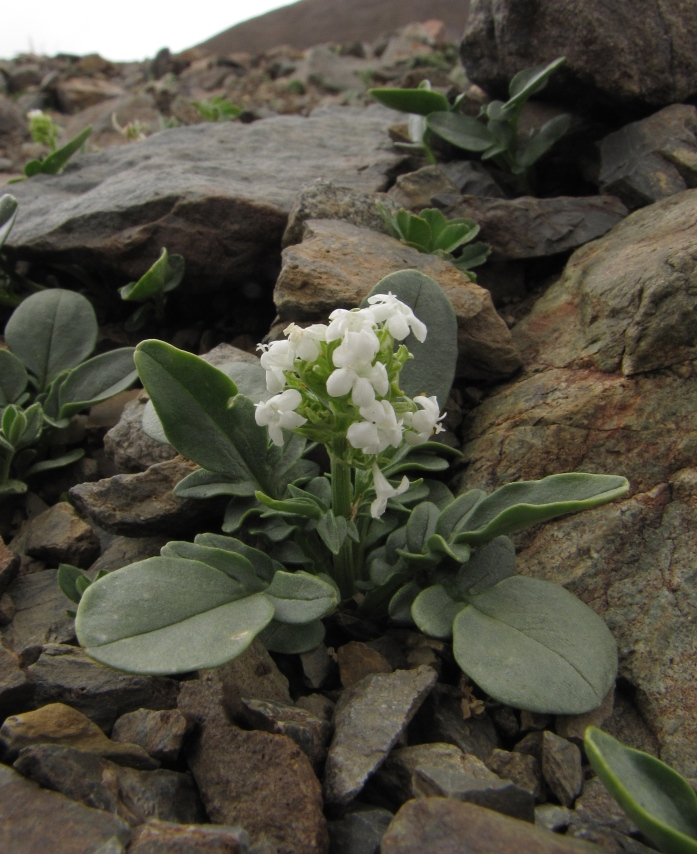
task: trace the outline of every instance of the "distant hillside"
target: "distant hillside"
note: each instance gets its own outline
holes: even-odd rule
[[[240,51],[261,52],[280,45],[288,44],[300,49],[327,42],[374,41],[378,36],[411,22],[437,18],[445,23],[449,39],[458,42],[464,29],[470,0],[301,0],[293,4],[265,14],[232,27],[198,45],[207,52],[225,54]]]

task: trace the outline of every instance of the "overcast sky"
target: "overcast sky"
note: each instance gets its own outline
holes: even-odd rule
[[[31,52],[50,55],[62,52],[83,55],[95,52],[112,61],[138,61],[153,57],[161,47],[167,47],[175,53],[207,39],[235,24],[287,4],[288,0],[193,0],[178,3],[186,12],[176,12],[177,4],[160,0],[60,0],[3,0],[0,21],[0,58],[9,59],[20,53]]]

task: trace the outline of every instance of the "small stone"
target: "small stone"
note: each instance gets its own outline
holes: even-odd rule
[[[571,807],[583,788],[583,778],[580,749],[573,743],[562,738],[549,731],[544,731],[542,742],[542,758],[541,762],[543,777],[555,796],[564,806]]]
[[[61,591],[57,581],[57,569],[48,569],[21,575],[15,579],[9,590],[15,609],[15,614],[11,623],[0,628],[0,637],[3,643],[21,656],[25,651],[50,643],[65,643],[75,639],[74,619],[66,613],[72,604]]]
[[[121,716],[115,723],[111,735],[112,741],[125,742],[141,746],[151,756],[163,762],[174,762],[178,757],[185,735],[190,727],[184,715],[178,709],[158,710],[139,709]]]
[[[555,832],[561,832],[566,830],[570,825],[573,819],[574,811],[566,807],[553,804],[543,804],[535,807],[535,824],[548,830]]]
[[[543,789],[540,762],[535,757],[528,754],[511,752],[496,748],[485,762],[486,766],[501,778],[511,780],[520,787],[531,793],[537,802],[543,801]]]
[[[473,804],[447,798],[431,797],[408,801],[395,816],[382,838],[381,854],[475,854],[514,852],[518,854],[599,854],[595,846],[554,834],[530,824]]]
[[[335,663],[333,658],[329,654],[325,645],[322,643],[310,652],[301,653],[299,657],[303,671],[304,680],[306,685],[315,690],[321,687],[329,677],[335,668]]]
[[[337,648],[337,659],[342,684],[345,689],[354,685],[366,676],[375,673],[390,673],[393,669],[385,657],[376,650],[364,643],[356,641],[352,641]]]
[[[25,550],[27,554],[54,566],[62,562],[71,564],[83,569],[87,569],[99,555],[101,548],[99,538],[93,529],[79,517],[75,509],[66,502],[59,502],[31,521],[25,536]]]
[[[543,730],[549,726],[552,720],[551,715],[526,711],[525,709],[520,712],[520,731],[524,733]]]
[[[25,708],[33,692],[33,687],[18,657],[4,646],[0,645],[0,715],[4,717]]]
[[[444,742],[456,745],[463,753],[473,755],[485,762],[493,751],[500,743],[494,727],[489,718],[485,716],[480,718],[472,717],[464,719],[460,701],[439,685],[430,695],[417,714],[410,728],[410,738],[412,742],[425,743],[433,741]]]
[[[335,707],[335,703],[324,695],[316,693],[300,697],[295,701],[297,706],[304,709],[314,715],[315,717],[322,718],[330,722],[332,721]]]
[[[434,743],[404,747],[393,750],[387,760],[378,771],[369,785],[372,798],[386,798],[378,802],[395,809],[411,798],[426,797],[446,797],[477,804],[528,822],[534,821],[534,797],[530,792],[520,787],[509,779],[504,780],[491,771],[476,757],[462,753],[455,745]]]
[[[117,814],[132,826],[136,826],[151,818],[156,818],[183,823],[197,823],[206,820],[203,808],[190,775],[162,769],[146,771],[121,766],[83,750],[57,744],[39,744],[21,750],[13,766],[19,772],[43,786],[57,791],[85,805]]]
[[[357,795],[370,775],[380,766],[435,683],[437,676],[431,668],[425,666],[409,671],[400,670],[387,674],[372,674],[343,692],[337,705],[334,717],[335,732],[327,758],[324,782],[326,800],[332,805],[345,805]]]
[[[65,702],[84,714],[105,730],[110,730],[119,715],[141,708],[167,709],[175,707],[180,682],[166,677],[135,675],[114,670],[91,659],[79,648],[60,644],[46,644],[37,661],[28,668],[28,672],[35,685],[34,699],[37,706],[58,702]]]
[[[184,825],[152,819],[135,830],[133,839],[129,846],[129,854],[193,854],[193,852],[206,852],[206,854],[248,854],[250,841],[248,833],[239,827],[216,825]]]
[[[329,822],[328,826],[330,841],[331,854],[379,854],[381,839],[393,816],[388,810],[377,807],[362,807],[351,812],[339,820]]]
[[[14,618],[16,613],[16,608],[13,600],[9,593],[5,592],[0,597],[0,627],[6,626],[10,624]]]
[[[8,854],[36,854],[49,850],[60,850],[60,854],[82,854],[99,851],[100,846],[113,845],[114,839],[119,847],[103,848],[111,854],[121,854],[131,838],[131,832],[128,824],[117,816],[103,811],[86,807],[58,793],[45,790],[7,766],[0,765],[0,821],[4,851]],[[60,849],[56,844],[60,839]]]
[[[5,546],[4,540],[0,536],[0,594],[5,593],[17,574],[20,562],[19,557]]]
[[[556,715],[555,720],[555,730],[558,735],[582,747],[586,728],[591,725],[601,729],[613,713],[614,697],[614,685],[598,708],[587,713],[576,715]]]
[[[6,753],[11,757],[15,756],[23,749],[47,743],[78,749],[125,766],[149,770],[157,768],[160,764],[137,744],[116,743],[109,739],[100,728],[81,712],[62,703],[52,703],[33,711],[8,717],[0,728],[0,740]]]
[[[327,748],[332,732],[332,726],[326,719],[317,717],[296,706],[267,700],[242,699],[242,722],[250,728],[288,736],[300,747],[310,760],[316,773],[321,769],[327,754]]]

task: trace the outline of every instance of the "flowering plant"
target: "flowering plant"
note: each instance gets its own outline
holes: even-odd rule
[[[449,468],[445,455],[457,453],[430,438],[443,431],[441,408],[452,383],[457,355],[455,312],[438,284],[417,271],[403,271],[382,279],[358,309],[333,311],[328,324],[288,325],[285,339],[262,346],[261,366],[236,364],[230,375],[160,341],[145,341],[136,350],[136,364],[155,408],[148,417],[151,433],[162,436],[202,467],[177,484],[176,494],[188,497],[231,496],[220,533],[200,533],[193,542],[171,541],[154,557],[120,569],[85,587],[75,620],[78,639],[92,657],[116,668],[143,673],[181,672],[219,665],[241,653],[257,634],[271,651],[291,653],[314,649],[325,637],[322,619],[341,606],[360,617],[412,625],[433,636],[453,639],[453,652],[460,667],[494,698],[522,708],[568,714],[597,707],[616,676],[617,646],[601,618],[563,588],[545,581],[515,575],[515,549],[507,534],[538,522],[603,503],[627,491],[625,478],[575,473],[504,486],[489,496],[477,489],[457,496],[432,475]],[[330,469],[323,474],[311,455],[319,444],[327,450]]]

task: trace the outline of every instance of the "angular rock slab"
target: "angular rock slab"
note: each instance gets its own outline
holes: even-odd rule
[[[62,854],[97,854],[101,847],[111,845],[107,850],[116,852],[123,850],[119,845],[125,846],[132,835],[128,824],[116,816],[104,811],[86,807],[58,793],[42,789],[7,766],[0,765],[0,849],[8,854],[40,854],[49,850],[58,851]]]
[[[16,609],[12,622],[0,629],[0,636],[2,642],[18,654],[46,643],[62,643],[71,641],[75,638],[74,619],[67,614],[67,610],[71,608],[71,604],[59,588],[56,568],[18,576],[10,586],[9,591]]]
[[[643,120],[629,124],[604,138],[600,143],[601,164],[598,178],[602,191],[618,196],[631,210],[697,186],[697,108],[684,104],[674,104]]]
[[[591,368],[607,372],[620,372],[626,376],[668,367],[697,358],[697,190],[686,190],[631,214],[603,237],[577,250],[571,257],[562,276],[536,304],[532,312],[515,329],[514,338],[527,357],[525,363],[540,366]]]
[[[513,344],[506,324],[496,312],[488,291],[473,283],[450,263],[432,255],[420,253],[390,237],[337,220],[310,220],[305,225],[303,243],[286,248],[283,253],[283,266],[274,291],[274,300],[282,322],[324,319],[333,309],[355,307],[385,275],[405,269],[415,269],[436,280],[450,299],[458,319],[458,340],[459,354],[456,375],[470,379],[496,380],[508,376],[520,367],[520,358]]]
[[[473,196],[466,196],[443,211],[447,218],[463,217],[473,219],[481,228],[478,238],[490,244],[493,250],[508,259],[528,259],[545,257],[573,250],[592,240],[599,238],[620,222],[629,213],[620,200],[611,195],[583,197],[560,197],[545,199],[524,196],[514,199],[484,198]]]
[[[376,105],[366,110],[330,107],[315,111],[311,117],[279,116],[245,125],[237,122],[207,123],[162,131],[133,146],[116,146],[97,154],[78,157],[60,177],[38,176],[12,188],[21,206],[8,245],[22,258],[78,264],[86,271],[125,281],[138,279],[146,266],[158,257],[163,246],[186,257],[185,287],[203,293],[260,278],[272,255],[276,259],[290,206],[301,187],[315,178],[326,177],[343,186],[366,192],[387,189],[390,175],[404,158],[394,150],[386,131],[395,118],[392,112]]]
[[[367,780],[382,764],[423,701],[436,683],[437,675],[433,668],[423,665],[413,670],[399,670],[389,674],[372,674],[343,692],[335,710],[334,720],[335,732],[328,754],[325,769],[324,786],[326,802],[335,806],[345,806],[360,792]]]
[[[380,854],[491,854],[495,852],[515,852],[519,854],[598,854],[597,846],[553,834],[548,831],[478,806],[450,799],[433,797],[408,801],[395,816],[382,839]]]
[[[537,0],[533,5],[516,0],[472,0],[461,47],[461,58],[470,79],[497,97],[506,97],[508,82],[519,70],[567,56],[566,66],[554,75],[549,90],[589,105],[664,106],[685,100],[697,90],[697,33],[694,27],[694,8],[690,0],[644,3],[638,15],[635,0],[615,0],[611,5],[602,0],[568,0],[563,5],[554,0]]]

